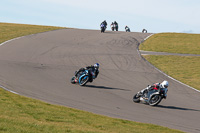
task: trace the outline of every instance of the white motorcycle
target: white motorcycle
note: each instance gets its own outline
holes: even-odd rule
[[[142,102],[150,105],[151,106],[155,106],[159,104],[162,100],[163,98],[166,99],[167,95],[168,88],[167,90],[167,88],[163,88],[158,90],[152,89],[149,88],[152,86],[148,86],[148,87],[140,91],[136,94],[133,97],[133,101],[137,103]]]

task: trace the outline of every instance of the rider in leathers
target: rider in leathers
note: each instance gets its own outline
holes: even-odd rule
[[[95,65],[88,66],[84,68],[80,68],[79,70],[75,72],[75,77],[79,76],[80,71],[81,72],[85,72],[83,71],[88,70],[89,71],[89,75],[90,79],[89,78],[90,81],[88,82],[92,82],[93,80],[93,79],[97,78],[97,77],[99,73],[99,69],[98,71],[99,67],[99,64],[97,63],[93,64]]]
[[[100,25],[101,27],[102,23],[105,27],[106,29],[107,27],[107,23],[105,19]]]
[[[146,94],[144,93],[148,94],[149,91],[153,90],[158,91],[162,91],[160,90],[165,91],[169,90],[167,89],[169,85],[168,81],[165,80],[161,83],[156,83],[150,86],[149,84],[148,87],[147,87],[141,91],[142,94]],[[167,93],[166,92],[164,98],[166,98],[167,97]],[[145,95],[145,97],[148,97],[148,95]]]

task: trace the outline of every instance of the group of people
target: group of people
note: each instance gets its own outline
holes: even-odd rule
[[[117,32],[119,27],[117,22],[115,21],[113,22],[112,22],[110,26],[112,31],[115,31],[116,30]],[[104,32],[105,31],[107,27],[107,23],[105,19],[100,25],[101,29],[104,28]],[[130,28],[127,26],[125,26],[125,31],[127,32],[131,32]],[[143,28],[142,33],[147,33],[147,31],[148,30],[144,29]]]

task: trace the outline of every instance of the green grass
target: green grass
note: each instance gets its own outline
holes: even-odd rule
[[[161,52],[178,53],[195,54],[200,54],[200,34],[194,34],[176,33],[159,33],[161,34],[156,34],[152,36],[143,43],[140,46],[140,50],[151,51]]]
[[[161,133],[159,132],[166,133],[180,133],[180,131],[167,128],[155,125],[139,123],[125,120],[111,118],[104,116],[98,115],[91,113],[61,106],[53,105],[29,98],[11,93],[0,88],[0,132],[9,133],[17,132],[32,133],[46,132],[59,133],[65,132],[80,133],[128,133],[132,132],[137,133],[156,133],[154,132]]]
[[[148,61],[158,68],[172,77],[199,90],[200,90],[200,84],[199,86],[200,76],[200,57],[195,57],[189,56],[191,57],[175,56],[163,56],[148,55],[144,56]],[[140,50],[151,51],[163,52],[174,53],[198,54],[200,54],[200,34],[194,34],[174,33],[162,33],[160,34],[155,34],[142,44],[140,46]]]
[[[65,27],[60,27],[46,26],[30,25],[20,24],[4,23],[0,23],[0,43],[1,43],[8,40],[18,37],[26,35],[34,34],[36,33],[48,31],[60,29],[62,29]]]
[[[159,126],[150,124],[139,123],[125,120],[111,118],[104,116],[98,115],[91,113],[74,109],[61,106],[53,105],[29,98],[11,93],[0,88],[0,132],[7,133],[19,132],[22,133],[42,133],[46,132],[59,133],[65,132],[76,133],[128,133],[132,132],[137,133],[173,133],[178,133],[182,131],[180,131],[171,129]],[[17,37],[35,33],[36,33],[63,28],[59,27],[38,26],[34,25],[13,24],[5,23],[0,23],[0,33],[1,31],[0,42],[2,42]]]
[[[200,90],[200,83],[199,85],[200,77],[200,57],[182,56],[167,56],[149,55],[144,55],[145,58],[152,64],[167,74],[174,78],[199,90]]]

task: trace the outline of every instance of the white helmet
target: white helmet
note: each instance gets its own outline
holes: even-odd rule
[[[160,84],[162,88],[167,88],[169,85],[168,81],[165,80]]]

